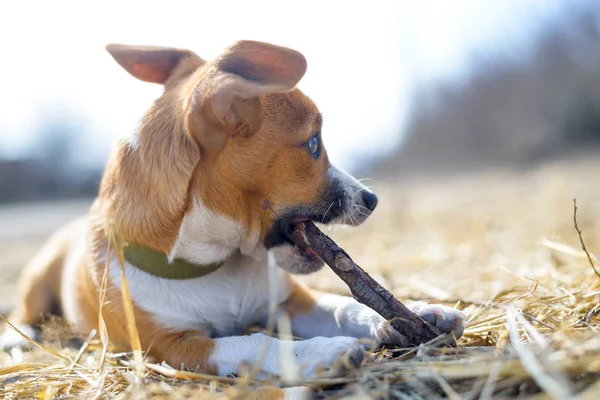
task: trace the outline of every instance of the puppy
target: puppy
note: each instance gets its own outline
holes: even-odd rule
[[[357,342],[361,338],[402,345],[407,341],[374,311],[345,296],[315,292],[302,285],[293,275],[313,273],[325,265],[313,251],[297,247],[285,234],[292,224],[308,220],[324,223],[360,225],[377,206],[377,197],[355,179],[331,165],[322,141],[323,120],[315,104],[295,87],[307,69],[304,55],[291,49],[254,41],[239,41],[210,63],[190,51],[172,48],[108,45],[107,50],[126,71],[140,80],[164,85],[164,92],[146,112],[136,133],[120,142],[107,163],[98,195],[88,214],[57,231],[23,271],[18,304],[8,319],[32,336],[43,315],[56,308],[83,333],[98,328],[98,314],[102,311],[111,341],[117,345],[130,346],[121,295],[121,271],[114,246],[109,250],[109,238],[118,238],[124,243],[125,269],[142,347],[156,360],[180,368],[191,368],[222,376],[241,373],[242,364],[254,364],[266,345],[259,377],[281,376],[281,357],[288,349],[299,378],[314,378],[321,368],[330,369],[342,355],[349,353],[360,363],[361,354]],[[461,336],[466,318],[461,312],[443,306],[414,303],[411,309],[445,332]],[[293,335],[305,340],[287,341],[257,333],[241,336],[248,326],[267,324],[270,293],[275,293],[277,312],[288,315]],[[15,331],[8,329],[0,339],[3,348],[21,344]],[[108,264],[109,272],[104,304],[100,304],[102,277]],[[269,260],[278,267],[269,270]]]

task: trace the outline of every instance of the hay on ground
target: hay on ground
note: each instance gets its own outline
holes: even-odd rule
[[[379,209],[362,228],[334,228],[331,234],[361,266],[402,299],[427,299],[461,308],[469,317],[468,326],[456,349],[440,349],[429,346],[406,350],[384,349],[370,354],[361,367],[338,378],[323,378],[304,383],[314,388],[321,397],[339,398],[456,399],[526,398],[535,399],[600,399],[600,334],[600,280],[589,263],[600,266],[594,252],[600,252],[600,188],[595,183],[600,172],[600,162],[581,162],[549,165],[521,174],[505,171],[489,172],[428,182],[374,183],[381,198]],[[116,353],[108,347],[105,363],[101,363],[103,345],[98,335],[80,339],[77,346],[66,346],[75,334],[54,319],[46,325],[44,345],[25,352],[0,353],[0,396],[7,399],[38,398],[244,398],[266,384],[233,377],[218,377],[175,369],[146,360],[141,368],[130,353]],[[330,271],[325,270],[305,279],[316,288],[342,293],[349,292]],[[573,222],[573,197],[579,206],[577,220],[590,257],[583,252]]]

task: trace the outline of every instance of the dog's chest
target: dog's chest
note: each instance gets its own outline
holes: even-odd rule
[[[127,276],[133,301],[140,307],[153,315],[155,322],[162,326],[177,330],[201,330],[212,336],[227,336],[241,333],[249,326],[255,324],[264,324],[268,316],[269,292],[268,268],[266,262],[261,262],[241,257],[230,260],[218,270],[204,277],[184,280],[173,280],[155,277],[128,265]],[[276,267],[275,276],[277,290],[276,299],[278,304],[284,301],[288,296],[284,271]],[[111,268],[111,280],[116,284],[120,283],[119,268]]]

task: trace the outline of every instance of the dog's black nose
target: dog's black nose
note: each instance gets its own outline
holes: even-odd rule
[[[372,212],[376,207],[378,203],[378,199],[376,195],[372,192],[365,190],[363,190],[361,194],[362,194],[363,201],[364,201],[368,209]]]

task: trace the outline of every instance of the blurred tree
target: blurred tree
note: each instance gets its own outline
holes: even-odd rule
[[[30,153],[32,157],[45,166],[52,169],[58,175],[62,175],[68,173],[68,168],[73,161],[73,155],[77,148],[79,135],[84,134],[83,129],[71,121],[65,118],[53,118],[49,121],[42,123],[35,135]]]
[[[7,202],[74,197],[86,197],[95,195],[101,174],[100,169],[89,169],[81,168],[75,164],[75,155],[80,148],[80,137],[86,133],[84,127],[65,117],[55,116],[42,123],[34,136],[27,157],[17,160],[0,160],[0,202]]]
[[[464,168],[489,165],[521,165],[568,153],[579,148],[590,149],[590,145],[600,145],[600,49],[600,8],[592,4],[576,9],[544,30],[529,53],[516,60],[514,55],[492,59],[475,56],[476,64],[471,75],[463,81],[439,84],[424,89],[415,101],[407,127],[405,141],[397,154],[381,163],[376,169],[396,173],[402,170]]]
[[[590,144],[600,144],[600,98],[600,92],[583,94],[572,101],[571,107],[568,107],[562,120],[562,130],[564,133],[564,141],[568,143],[574,143],[586,146]]]

